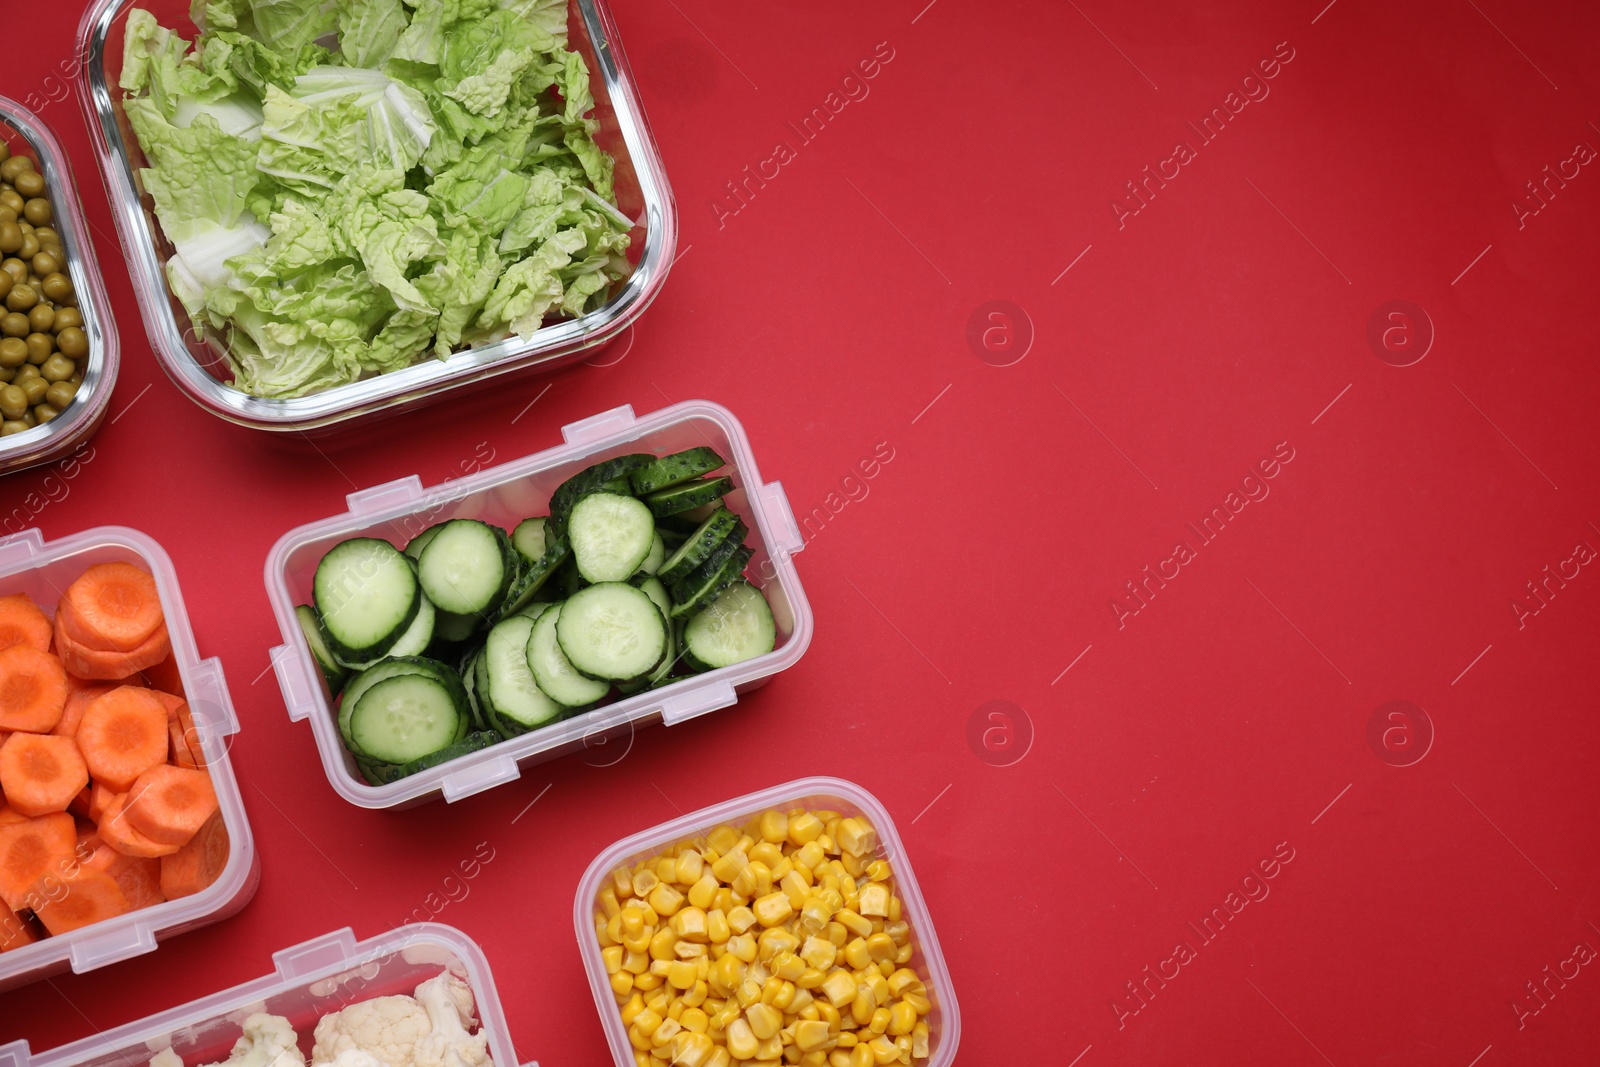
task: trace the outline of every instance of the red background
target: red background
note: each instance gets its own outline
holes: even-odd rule
[[[149,354],[76,101],[41,109],[73,157],[122,331],[125,364],[94,461],[37,520],[49,538],[108,522],[147,530],[173,554],[202,651],[222,657],[243,724],[233,755],[264,864],[260,894],[240,916],[122,964],[4,994],[0,1035],[49,1048],[269,971],[271,951],[344,925],[367,937],[401,921],[483,840],[497,857],[440,916],[486,944],[521,1056],[552,1066],[599,1064],[606,1055],[570,927],[572,891],[585,864],[612,840],[689,809],[807,773],[837,773],[873,789],[896,816],[942,938],[965,1018],[961,1063],[1541,1064],[1592,1060],[1600,1033],[1600,972],[1588,965],[1520,1028],[1511,1001],[1582,942],[1600,950],[1596,695],[1600,576],[1586,567],[1520,628],[1511,601],[1582,542],[1600,550],[1593,325],[1600,176],[1588,165],[1520,228],[1512,203],[1543,169],[1600,140],[1594,6],[1463,3],[1014,4],[913,0],[872,5],[619,0],[615,14],[682,210],[681,259],[619,364],[566,371],[516,424],[543,381],[396,421],[371,441],[294,450],[203,415],[166,382]],[[486,443],[503,460],[554,445],[562,424],[626,402],[642,412],[694,395],[724,402],[745,422],[765,476],[783,481],[798,514],[822,505],[880,441],[895,457],[813,536],[798,564],[817,617],[816,639],[800,665],[730,711],[640,734],[626,759],[602,769],[570,757],[459,804],[377,815],[340,803],[322,778],[310,730],[287,720],[266,654],[279,639],[260,581],[266,550],[286,528],[342,510],[344,493],[412,473],[437,483]],[[1284,441],[1295,459],[1121,629],[1109,602]],[[1295,854],[1269,887],[1121,1028],[1113,1002],[1283,841]],[[0,72],[0,92],[25,100],[72,49],[80,1],[31,8]],[[1394,298],[1422,306],[1437,336],[1420,363],[1392,367],[1368,347],[1368,318]],[[1391,766],[1366,734],[1375,709],[1397,698],[1426,708],[1436,736],[1420,763]],[[894,56],[810,145],[788,130],[882,41]],[[1294,56],[1209,146],[1189,129],[1282,41]],[[1111,198],[1182,139],[1199,155],[1119,229]],[[785,139],[798,156],[719,226],[716,197]],[[991,366],[968,341],[969,318],[991,299],[1017,306],[988,338],[1010,366]],[[968,721],[989,700],[1014,701],[1010,755],[1004,729],[972,748]],[[39,486],[33,472],[0,482],[7,502]]]

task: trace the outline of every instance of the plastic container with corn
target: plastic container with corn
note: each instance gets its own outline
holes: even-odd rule
[[[889,860],[876,857],[879,834],[866,815],[779,805],[764,811],[741,827],[727,824],[610,873],[597,895],[593,926],[637,1067],[719,1067],[748,1062],[783,1062],[811,1067],[862,1067],[925,1062],[930,1051],[928,1016],[933,1007],[923,973],[914,965],[911,932]]]

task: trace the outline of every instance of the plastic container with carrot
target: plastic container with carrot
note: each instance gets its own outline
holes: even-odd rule
[[[259,873],[238,793],[220,741],[237,726],[215,661],[199,661],[166,556],[158,546],[130,530],[104,528],[46,546],[33,531],[0,541],[0,990],[72,965],[79,972],[153,948],[158,937],[232,914],[252,893]]]

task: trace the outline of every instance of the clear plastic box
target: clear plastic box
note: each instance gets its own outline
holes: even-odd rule
[[[910,965],[923,976],[933,1008],[929,1015],[930,1056],[915,1062],[918,1067],[948,1067],[954,1060],[960,1036],[960,1014],[952,983],[929,915],[906,852],[887,809],[872,794],[854,783],[831,777],[813,777],[788,782],[696,811],[623,839],[605,850],[592,862],[580,882],[573,909],[576,934],[589,982],[617,1067],[634,1067],[634,1055],[612,991],[594,926],[599,892],[613,870],[657,855],[664,847],[701,836],[722,824],[740,826],[769,808],[837,811],[846,816],[864,815],[878,832],[879,845],[874,855],[890,862],[915,950]]]
[[[46,543],[34,529],[0,540],[0,595],[27,593],[45,611],[52,614],[63,590],[92,564],[122,560],[148,569],[155,578],[177,665],[230,840],[230,855],[218,880],[198,894],[158,904],[0,954],[0,991],[33,981],[67,969],[82,973],[156,949],[157,941],[234,915],[248,902],[259,884],[259,860],[228,753],[239,726],[218,658],[200,659],[170,558],[157,543],[136,530],[106,525]]]
[[[442,924],[422,923],[403,927],[358,943],[348,927],[274,954],[275,973],[94,1036],[34,1056],[25,1040],[0,1046],[0,1067],[144,1067],[156,1052],[171,1047],[190,1065],[225,1061],[246,1017],[257,1011],[286,1016],[302,1038],[302,1051],[310,1052],[311,1035],[320,1016],[377,996],[410,993],[416,985],[446,969],[466,981],[475,995],[477,1016],[488,1037],[488,1050],[496,1067],[519,1067],[492,974],[479,945],[459,930]]]
[[[301,398],[269,399],[252,396],[230,386],[222,339],[209,332],[197,338],[184,308],[169,291],[163,266],[172,253],[137,174],[146,163],[123,112],[119,82],[127,11],[137,5],[194,39],[189,0],[95,0],[79,26],[79,54],[84,58],[80,97],[150,342],[159,363],[181,390],[204,409],[228,421],[262,430],[296,432],[391,416],[521,371],[547,371],[590,354],[623,333],[656,297],[673,262],[677,240],[677,209],[606,0],[569,0],[569,46],[582,55],[590,69],[597,143],[615,158],[615,186],[619,209],[636,222],[629,257],[634,269],[605,305],[580,317],[547,325],[526,342],[516,336]]]
[[[564,427],[566,445],[499,465],[425,491],[415,475],[347,496],[348,512],[294,529],[281,537],[268,556],[265,573],[266,588],[285,643],[270,652],[291,720],[310,719],[325,771],[336,792],[353,804],[371,809],[410,806],[442,794],[450,802],[520,777],[520,768],[601,743],[657,720],[670,725],[728,706],[798,660],[811,640],[813,619],[791,557],[805,546],[780,482],[762,483],[745,433],[731,411],[706,401],[685,401],[638,419],[626,405]],[[506,526],[546,511],[551,492],[571,474],[602,459],[633,452],[664,454],[708,444],[725,458],[736,486],[725,501],[750,527],[746,543],[755,553],[746,572],[761,584],[776,618],[776,649],[762,656],[608,704],[381,787],[371,786],[361,777],[338,732],[332,697],[306,644],[295,613],[295,605],[311,603],[314,570],[324,554],[340,541],[357,536],[377,537],[401,546],[431,524],[463,516]]]
[[[90,351],[82,368],[83,382],[71,403],[52,421],[0,440],[0,474],[45,463],[66,456],[93,435],[100,425],[110,401],[119,365],[119,338],[71,168],[58,143],[43,122],[17,102],[0,95],[0,140],[15,154],[29,155],[44,178],[54,216],[53,227],[59,232],[68,263],[68,273],[78,298]]]

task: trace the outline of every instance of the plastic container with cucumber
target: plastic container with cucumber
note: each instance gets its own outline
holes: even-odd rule
[[[456,517],[428,526],[401,546],[369,535],[342,540],[322,556],[312,584],[313,602],[296,608],[308,647],[338,700],[338,732],[368,784],[382,786],[625,696],[771,653],[777,640],[773,612],[762,592],[742,576],[753,555],[745,522],[722,503],[734,486],[716,449],[700,446],[667,455],[629,453],[590,465],[561,483],[550,497],[549,514],[523,519],[509,531],[479,519]]]

